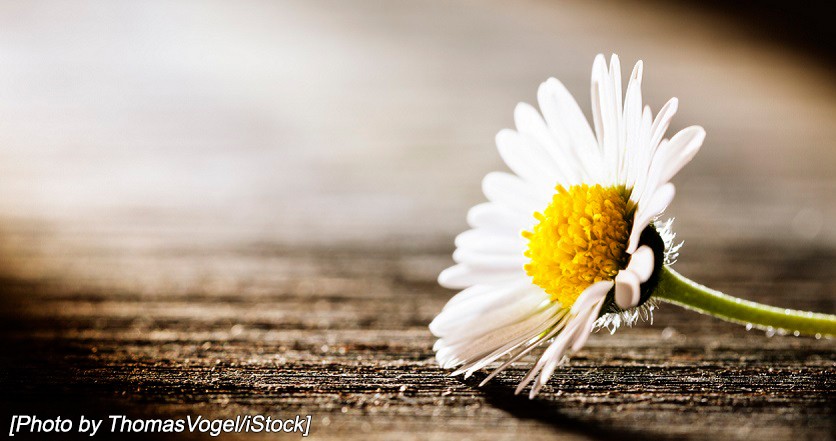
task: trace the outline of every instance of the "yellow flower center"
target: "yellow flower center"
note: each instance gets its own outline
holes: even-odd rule
[[[533,282],[544,289],[553,302],[559,302],[566,307],[570,307],[587,286],[599,281],[613,279],[621,268],[626,267],[626,248],[632,221],[632,208],[628,206],[628,199],[623,188],[581,185],[573,186],[567,191],[562,185],[558,185],[550,205],[542,213],[536,212],[533,216],[540,222],[530,231],[525,231],[521,234],[530,241],[525,256],[531,259],[524,267],[527,274],[533,278]]]

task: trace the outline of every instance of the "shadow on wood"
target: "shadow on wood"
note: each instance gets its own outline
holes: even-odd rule
[[[511,386],[494,382],[481,387],[477,386],[487,376],[481,373],[476,373],[468,379],[459,378],[476,393],[484,397],[486,402],[495,408],[500,409],[519,419],[535,420],[548,425],[562,433],[574,433],[598,440],[638,439],[651,440],[666,440],[674,438],[655,433],[651,430],[641,431],[620,427],[612,427],[607,421],[590,417],[583,417],[569,412],[559,401],[552,398],[544,397],[529,399],[526,390],[524,394],[518,395],[514,394],[515,386]]]

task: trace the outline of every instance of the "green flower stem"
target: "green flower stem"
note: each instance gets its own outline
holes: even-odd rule
[[[783,333],[793,333],[797,335],[836,336],[836,316],[832,315],[772,307],[733,297],[698,284],[684,277],[665,265],[661,270],[657,287],[652,297],[729,321],[749,325],[761,329]]]

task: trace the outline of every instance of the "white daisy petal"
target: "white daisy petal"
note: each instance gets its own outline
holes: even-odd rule
[[[584,306],[580,308],[572,307],[571,316],[566,325],[554,341],[546,350],[534,366],[522,380],[514,393],[519,394],[547,363],[554,367],[562,359],[565,349],[573,343],[576,337],[580,326],[588,322],[587,313],[600,306],[599,302],[603,302],[613,283],[610,279],[589,285],[579,297],[576,303]],[[537,393],[533,392],[532,397]]]
[[[509,254],[522,255],[527,247],[527,241],[516,231],[508,229],[498,230],[494,230],[483,228],[467,230],[456,237],[454,243],[458,248],[467,250],[492,254]]]
[[[560,321],[566,312],[558,308],[545,310],[540,314],[517,325],[507,327],[501,330],[503,335],[501,341],[502,345],[493,350],[493,352],[476,357],[470,357],[468,362],[450,375],[456,375],[460,373],[464,373],[468,377],[474,372],[482,368],[513,351],[521,347],[526,348],[529,341],[536,339],[538,335],[542,334],[542,330],[550,328]]]
[[[591,100],[593,121],[597,140],[600,145],[602,137],[603,124],[600,105],[601,105],[600,93],[599,92],[600,86],[605,80],[607,73],[606,62],[603,54],[598,54],[595,58],[593,63],[591,83]]]
[[[492,270],[521,269],[527,263],[528,259],[523,254],[494,254],[475,251],[459,248],[453,254],[453,260],[458,263],[467,265],[471,268],[481,270]]]
[[[509,340],[517,339],[548,326],[546,322],[553,319],[555,312],[548,309],[544,309],[534,314],[522,315],[512,322],[492,323],[478,323],[480,333],[474,333],[467,335],[457,335],[457,340],[447,341],[436,353],[437,359],[449,367],[454,367],[466,363],[477,362],[507,344]]]
[[[635,146],[638,145],[642,127],[642,104],[641,89],[642,63],[638,62],[635,67],[629,81],[627,89],[627,93],[624,104],[624,115],[620,139],[617,183],[627,186],[629,181],[629,175],[628,170],[637,155],[632,155],[628,154],[628,149],[632,148],[631,152],[638,150]]]
[[[523,214],[530,214],[541,209],[544,204],[548,204],[548,197],[544,197],[530,186],[516,176],[502,172],[490,172],[484,177],[482,188],[485,195],[491,201],[518,213]]]
[[[623,118],[624,114],[622,99],[621,67],[619,58],[615,53],[611,57],[609,73],[611,87],[610,92],[614,100],[614,114],[616,126],[615,137],[615,141],[612,146],[613,150],[610,164],[613,182],[613,184],[619,183],[617,175],[620,169],[620,162],[622,154],[622,147],[624,146],[625,130]]]
[[[543,161],[543,165],[554,170],[555,185],[558,183],[565,186],[570,186],[577,164],[572,157],[563,154],[564,150],[557,144],[554,137],[539,112],[533,107],[526,103],[519,103],[515,109],[514,114],[515,124],[519,133],[535,141],[540,148],[538,158]],[[547,190],[552,191],[553,187]]]
[[[575,100],[562,83],[558,79],[550,78],[538,88],[538,100],[541,110],[555,141],[556,148],[550,151],[556,162],[570,166],[566,172],[566,179],[571,186],[582,182],[596,179],[599,173],[601,159],[598,144],[586,118]]]
[[[689,162],[699,150],[705,138],[705,132],[703,128],[698,126],[692,126],[682,130],[672,137],[668,144],[668,150],[666,153],[666,163],[663,169],[661,177],[661,182],[667,182]]]
[[[596,131],[598,135],[598,143],[601,149],[604,171],[599,182],[603,185],[613,185],[615,180],[618,144],[620,112],[620,98],[616,101],[613,79],[604,64],[597,64],[593,66],[592,96],[593,112],[596,117]]]
[[[636,177],[630,200],[639,204],[642,198],[652,196],[658,186],[667,182],[667,180],[662,180],[663,165],[668,154],[666,152],[668,141],[662,139],[678,107],[678,102],[677,98],[671,98],[660,111],[650,128],[649,141],[645,140],[637,150]],[[649,108],[645,112],[649,115]]]
[[[671,120],[677,111],[678,107],[678,98],[671,98],[658,113],[654,121],[651,129],[652,133],[649,145],[654,148],[661,142],[664,137],[664,135],[668,128]]]
[[[646,206],[655,194],[659,187],[666,183],[661,181],[661,177],[666,163],[665,159],[667,155],[667,148],[668,140],[664,139],[661,143],[657,150],[650,159],[647,171],[644,171],[643,182],[641,187],[637,186],[632,190],[636,195],[631,197],[638,207],[642,207]]]
[[[504,271],[488,270],[477,270],[463,264],[457,264],[444,270],[439,274],[438,281],[441,286],[453,289],[461,289],[466,288],[472,285],[505,281],[524,275],[521,269],[509,269]]]
[[[518,348],[508,359],[492,371],[480,384],[481,387],[513,363],[518,361],[521,358],[526,355],[544,341],[548,341],[563,330],[568,320],[568,314],[566,309],[561,309],[558,313],[556,324],[551,327],[551,330],[539,335],[539,336]]]
[[[477,307],[486,303],[493,296],[501,296],[501,290],[496,288],[504,285],[502,284],[478,284],[469,287],[460,291],[456,294],[446,303],[442,309],[443,311],[459,307],[468,308],[462,305],[471,305]],[[437,315],[429,325],[431,333],[436,336],[442,336],[444,332],[439,332],[437,326],[440,322]],[[509,286],[512,282],[508,282],[503,286]],[[520,283],[521,279],[514,281]]]
[[[651,221],[662,213],[672,201],[675,194],[675,188],[673,184],[669,183],[658,188],[645,206],[640,205],[636,212],[633,225],[626,252],[631,255],[638,248],[640,236],[643,230],[649,225]]]
[[[630,260],[626,269],[636,274],[640,282],[643,283],[649,280],[654,270],[654,265],[655,259],[653,250],[648,245],[642,245],[632,254]]]
[[[546,350],[543,354],[520,382],[515,390],[514,394],[519,394],[536,376],[542,369],[545,364],[553,359],[556,364],[560,359],[558,356],[562,357],[562,353],[566,346],[567,334],[574,331],[574,328],[569,330],[566,325],[556,339]]]
[[[535,313],[535,309],[543,300],[542,296],[537,295],[536,287],[519,279],[512,283],[506,283],[496,288],[490,287],[484,290],[477,290],[483,301],[469,304],[465,300],[453,306],[445,309],[431,322],[431,331],[435,335],[441,337],[449,337],[461,329],[466,329],[469,334],[473,334],[476,330],[469,321],[476,319],[478,321],[482,316],[504,308],[506,314],[516,311],[516,316],[526,316]],[[502,320],[514,321],[513,317],[507,317]],[[487,323],[492,326],[496,323]],[[527,306],[532,308],[526,310]]]
[[[575,340],[572,344],[571,349],[573,353],[582,349],[592,331],[595,322],[600,314],[600,310],[604,303],[606,292],[605,295],[599,298],[593,305],[593,306],[586,315],[586,320],[583,324],[582,331],[579,332]]]
[[[485,312],[482,316],[474,315],[458,318],[461,325],[439,340],[437,358],[446,362],[453,362],[457,365],[476,362],[507,344],[510,340],[519,339],[519,343],[523,343],[526,337],[536,336],[537,332],[547,328],[553,323],[560,308],[547,302],[542,302],[542,298],[521,293],[520,298],[493,310]]]
[[[605,299],[607,293],[613,285],[613,281],[601,281],[590,286],[578,297],[578,302],[585,306],[576,312],[574,306],[572,312],[573,316],[555,340],[544,353],[532,369],[521,382],[515,392],[520,393],[542,368],[540,376],[532,388],[530,398],[534,397],[542,386],[551,375],[558,364],[562,359],[567,348],[573,347],[576,340],[582,335],[590,333],[595,320],[590,320],[590,315],[597,315]]]
[[[536,371],[529,381],[535,377],[537,378],[533,385],[528,397],[533,399],[554,371],[557,366],[563,361],[563,355],[570,340],[574,338],[578,331],[579,326],[574,326],[570,329],[565,329],[546,351],[541,359],[543,362],[540,374],[538,378]],[[524,387],[523,385],[527,385],[525,378],[520,384],[523,388],[518,387],[515,393],[520,393]]]
[[[619,272],[615,279],[615,299],[616,303],[620,308],[625,310],[637,306],[640,299],[640,281],[638,276],[629,269],[626,269]]]
[[[508,209],[500,205],[493,203],[487,202],[475,205],[467,212],[467,222],[471,227],[495,230],[508,230],[516,232],[526,229],[533,224],[534,219],[531,214],[525,214]]]
[[[530,281],[523,277],[520,277],[501,283],[480,284],[471,286],[461,291],[452,297],[444,307],[443,310],[458,308],[471,312],[491,309],[497,302],[502,303],[506,301],[505,296],[517,289],[531,286]],[[445,334],[434,327],[433,323],[438,322],[434,319],[429,328],[434,335],[440,336]]]
[[[540,146],[531,138],[509,129],[504,129],[497,134],[496,138],[497,148],[504,162],[521,178],[527,182],[542,187],[546,191],[554,189],[557,177],[557,171],[549,168],[542,159],[542,152]]]
[[[642,112],[637,134],[630,138],[628,146],[631,149],[625,162],[626,164],[625,177],[623,184],[626,188],[630,189],[630,199],[633,203],[637,203],[640,197],[640,189],[644,184],[652,153],[649,143],[652,121],[652,116],[649,106],[645,106]]]
[[[633,70],[630,76],[627,89],[628,89],[628,96],[629,94],[629,89],[635,86],[640,93],[641,89],[641,84],[643,77],[643,63],[640,59],[634,66]],[[627,106],[626,103],[626,97],[625,100],[625,111]],[[641,109],[641,104],[639,104],[639,109]],[[641,99],[641,95],[637,98]]]

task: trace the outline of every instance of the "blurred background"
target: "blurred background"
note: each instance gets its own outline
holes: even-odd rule
[[[679,196],[671,210],[684,237],[710,230],[712,237],[758,237],[782,230],[787,240],[806,239],[834,243],[834,193],[836,89],[831,59],[796,43],[792,30],[776,35],[743,16],[681,2],[384,2],[72,2],[2,2],[0,45],[0,212],[8,241],[21,223],[61,241],[91,230],[104,247],[142,229],[162,229],[180,240],[247,240],[307,243],[362,242],[387,243],[386,239],[406,237],[431,240],[463,228],[465,208],[481,200],[479,181],[485,172],[503,167],[492,143],[498,129],[512,126],[512,110],[517,101],[536,102],[536,86],[550,76],[561,78],[588,114],[590,65],[596,53],[619,53],[626,72],[640,58],[646,63],[645,99],[655,111],[672,95],[682,102],[672,130],[698,123],[709,132],[704,150],[678,180]],[[54,258],[56,242],[44,241],[42,251]]]
[[[432,370],[431,338],[424,327],[451,293],[434,286],[438,271],[451,263],[452,237],[465,228],[466,208],[483,200],[479,181],[486,172],[504,168],[493,144],[496,132],[511,125],[516,102],[536,103],[537,85],[552,75],[563,81],[589,115],[589,79],[594,55],[619,53],[626,76],[637,59],[645,61],[644,98],[655,112],[673,95],[681,100],[670,133],[690,125],[703,125],[708,135],[701,152],[674,180],[679,194],[668,211],[685,246],[681,258],[685,275],[750,298],[834,312],[833,265],[836,261],[836,82],[834,78],[834,32],[820,2],[797,7],[780,2],[620,2],[611,0],[435,1],[311,1],[74,1],[0,2],[0,269],[6,336],[21,346],[41,348],[23,363],[10,355],[4,360],[50,380],[24,380],[24,370],[6,372],[10,384],[31,386],[15,400],[44,401],[59,383],[69,397],[104,381],[110,389],[90,393],[102,399],[158,403],[177,398],[176,386],[204,384],[190,363],[254,363],[267,369],[257,384],[279,387],[306,380],[270,377],[281,366],[325,357],[348,370],[346,351],[395,362],[413,357]],[[182,370],[180,379],[154,377],[171,388],[135,390],[147,369],[165,362]],[[833,347],[813,341],[819,365],[833,367]],[[345,405],[299,401],[303,409],[340,413]],[[735,329],[694,318],[693,330],[718,329],[734,335]],[[39,362],[74,366],[64,378]],[[282,389],[276,398],[286,407],[294,389]],[[592,353],[618,340],[592,340]],[[757,340],[754,346],[803,344]],[[833,427],[801,419],[798,427]],[[390,338],[375,352],[382,331]],[[130,376],[102,366],[121,366]]]

